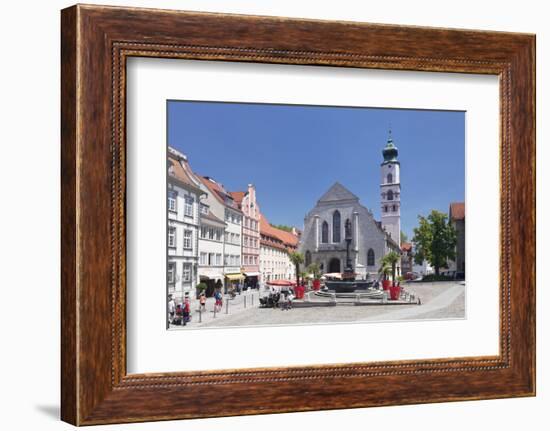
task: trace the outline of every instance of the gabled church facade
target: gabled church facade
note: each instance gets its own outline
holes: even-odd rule
[[[338,182],[334,183],[306,215],[304,221],[304,229],[299,245],[299,251],[304,254],[306,267],[311,263],[318,262],[322,273],[343,273],[346,261],[346,246],[344,228],[348,219],[352,227],[352,241],[350,247],[350,256],[358,279],[375,278],[380,267],[380,259],[392,250],[400,254],[400,194],[399,163],[397,159],[397,149],[390,138],[383,151],[384,161],[381,165],[382,182],[380,186],[381,192],[382,222],[375,220],[372,211],[361,204],[358,197]],[[400,274],[400,267],[396,273]]]

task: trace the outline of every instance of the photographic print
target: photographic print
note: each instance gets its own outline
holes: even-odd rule
[[[166,322],[169,329],[190,329],[250,326],[349,323],[465,318],[466,261],[465,254],[465,111],[454,111],[169,100],[167,104],[167,173]]]

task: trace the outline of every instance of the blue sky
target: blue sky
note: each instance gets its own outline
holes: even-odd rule
[[[271,223],[302,227],[304,216],[331,185],[337,180],[359,197],[362,204],[373,210],[376,219],[380,220],[380,164],[390,125],[394,142],[398,148],[401,165],[401,203],[402,230],[411,238],[419,214],[427,215],[433,208],[447,213],[451,201],[464,201],[465,176],[465,112],[285,105],[168,101],[168,143],[188,156],[192,168],[196,173],[213,177],[231,191],[245,190],[248,183],[255,183],[260,209]]]

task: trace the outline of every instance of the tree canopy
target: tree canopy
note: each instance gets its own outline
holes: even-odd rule
[[[300,283],[300,265],[304,263],[304,255],[298,251],[294,251],[289,254],[289,258],[291,262],[295,265],[296,271],[296,285],[298,286]]]
[[[271,226],[284,231],[291,232],[292,232],[293,228],[292,226],[289,226],[281,224],[271,224]]]
[[[414,229],[415,256],[414,257],[415,263],[420,264],[426,259],[434,268],[436,275],[439,275],[440,269],[446,267],[448,259],[455,259],[456,231],[454,227],[449,223],[447,214],[432,209],[432,212],[426,217],[418,215],[419,223],[418,227]]]

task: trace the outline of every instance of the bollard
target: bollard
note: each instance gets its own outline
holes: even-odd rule
[[[214,309],[214,313],[213,317],[216,318],[216,315],[217,307],[215,304]]]
[[[244,299],[244,308],[246,308],[247,297],[245,294]]]
[[[200,307],[199,310],[199,323],[202,323],[202,311]]]
[[[228,314],[228,310],[229,302],[230,301],[226,300],[226,314]]]

